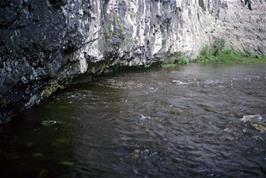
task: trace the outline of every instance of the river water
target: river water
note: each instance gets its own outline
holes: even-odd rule
[[[0,127],[0,178],[58,178],[119,177],[133,178],[174,177],[266,177],[266,65],[203,66],[192,64],[170,69],[154,69],[147,71],[138,71],[103,77],[94,82],[76,84],[71,86],[55,95],[47,101],[22,114],[18,120],[7,125]]]

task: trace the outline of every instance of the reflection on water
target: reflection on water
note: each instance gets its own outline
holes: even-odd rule
[[[0,128],[0,176],[7,178],[32,177],[63,178],[72,177],[76,178],[89,177],[246,177],[265,177],[266,173],[266,65],[209,66],[190,65],[170,70],[153,70],[148,72],[124,73],[116,76],[104,77],[97,82],[73,85],[44,103],[24,113],[19,120],[6,126]]]

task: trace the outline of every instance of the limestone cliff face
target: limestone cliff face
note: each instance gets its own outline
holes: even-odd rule
[[[106,70],[112,70],[112,66],[148,65],[165,59],[180,52],[192,58],[196,57],[204,44],[211,44],[216,38],[224,38],[233,48],[264,54],[266,53],[266,0],[37,0],[0,0],[0,124],[8,121],[14,114],[32,106],[50,95],[59,88],[63,88],[72,78],[82,73],[100,73]]]

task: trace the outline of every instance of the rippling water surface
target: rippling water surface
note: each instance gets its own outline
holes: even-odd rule
[[[156,69],[149,71],[124,73],[102,78],[95,82],[75,84],[54,96],[48,101],[24,113],[19,120],[5,126],[0,127],[0,177],[7,178],[47,178],[120,177],[134,178],[139,177],[258,177],[266,177],[266,65],[205,66],[192,65],[171,69]]]

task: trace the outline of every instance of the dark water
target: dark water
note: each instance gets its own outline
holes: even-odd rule
[[[59,93],[48,101],[24,113],[21,119],[8,125],[0,127],[0,178],[60,178],[117,177],[135,178],[154,177],[266,177],[266,65],[204,66],[190,65],[170,70],[156,69],[144,72],[127,73],[101,78],[98,82],[90,83],[76,84]]]

